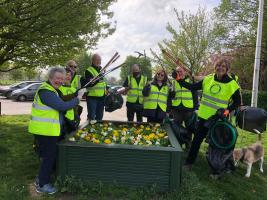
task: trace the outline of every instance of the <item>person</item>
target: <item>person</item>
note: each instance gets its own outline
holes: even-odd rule
[[[43,193],[52,194],[56,192],[56,190],[50,182],[50,177],[54,167],[56,159],[57,152],[56,151],[56,144],[62,134],[62,129],[64,122],[63,113],[68,110],[74,108],[79,102],[80,94],[76,97],[69,101],[64,102],[59,96],[58,89],[62,84],[64,80],[65,76],[65,70],[62,68],[56,67],[50,69],[48,73],[48,81],[43,83],[38,89],[35,95],[34,100],[32,106],[31,117],[28,129],[29,133],[34,134],[34,136],[39,145],[39,149],[41,161],[38,175],[35,182],[37,193]]]
[[[125,87],[127,94],[127,99],[126,103],[127,111],[127,115],[128,121],[132,121],[134,120],[134,116],[136,113],[136,117],[138,123],[143,121],[142,117],[143,103],[143,96],[142,91],[144,87],[147,83],[147,77],[142,75],[141,72],[140,66],[137,64],[133,64],[131,68],[131,70],[132,74],[127,77],[123,85],[123,87]]]
[[[71,86],[71,82],[73,77],[73,71],[69,68],[65,68],[66,74],[65,80],[64,80],[63,84],[59,87],[60,95],[61,96],[63,100],[71,99],[73,95],[74,97],[75,95],[77,90],[75,87]],[[77,107],[76,107],[66,111],[64,116],[65,120],[64,127],[64,133],[69,133],[77,128],[79,124],[80,120],[80,116],[77,112]],[[70,98],[66,96],[71,96]]]
[[[77,63],[73,60],[69,60],[66,65],[66,68],[69,68],[72,72],[73,73],[72,78],[70,82],[71,83],[71,87],[75,88],[76,90],[82,87],[81,86],[80,80],[81,76],[77,74],[78,68],[78,67]]]
[[[167,104],[169,98],[170,100],[171,96],[171,92],[168,85],[167,84],[167,80],[168,80],[166,72],[162,69],[161,69],[159,70],[158,70],[153,79],[152,83],[145,86],[142,92],[144,97],[144,103],[143,116],[147,117],[147,122],[163,123],[163,121],[167,115],[166,113],[169,111]]]
[[[106,82],[102,79],[99,80],[94,82],[90,84],[86,87],[87,89],[87,95],[86,99],[87,103],[87,112],[88,110],[87,119],[90,120],[102,120],[104,112],[104,104],[105,100],[106,88],[107,87]],[[92,65],[86,69],[84,77],[80,80],[82,85],[83,86],[93,79],[95,77],[99,75],[101,68],[101,58],[98,54],[94,54],[92,57]]]
[[[174,121],[177,125],[181,126],[184,122],[185,127],[188,131],[188,139],[185,144],[187,150],[188,149],[189,149],[191,143],[192,133],[194,131],[195,125],[196,115],[194,111],[196,110],[197,106],[197,97],[193,98],[194,95],[198,96],[196,92],[192,93],[192,91],[185,88],[180,85],[178,81],[174,80],[173,80],[172,84],[174,87],[175,96],[172,100],[171,108],[171,112],[173,115]],[[190,82],[190,80],[187,76],[185,79],[185,72],[183,68],[179,67],[177,67],[174,71],[172,75],[175,79],[177,74],[183,79],[187,82]]]
[[[215,74],[211,74],[207,76],[201,81],[195,84],[191,84],[187,82],[182,79],[179,82],[181,86],[191,90],[203,90],[202,96],[198,113],[199,121],[197,130],[192,142],[185,164],[185,168],[190,170],[196,159],[201,144],[208,132],[208,128],[206,127],[206,123],[211,117],[217,113],[223,113],[227,114],[230,111],[234,110],[239,106],[241,101],[240,92],[240,88],[236,81],[229,77],[227,73],[230,67],[229,61],[224,58],[219,58],[215,63]],[[229,105],[230,98],[233,100],[231,105]],[[223,108],[224,112],[220,112]],[[178,75],[176,79],[179,79]]]

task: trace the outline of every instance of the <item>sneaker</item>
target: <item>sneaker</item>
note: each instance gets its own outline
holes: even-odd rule
[[[40,193],[49,194],[53,194],[57,192],[56,188],[54,187],[50,184],[46,184],[41,187],[39,186],[36,187],[36,192]]]
[[[35,179],[34,185],[37,187],[38,185],[39,187],[39,178],[38,175]]]

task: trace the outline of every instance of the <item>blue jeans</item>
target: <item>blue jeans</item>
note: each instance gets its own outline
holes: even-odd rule
[[[56,145],[58,141],[59,137],[53,136],[49,136],[35,135],[35,137],[39,145],[39,149],[41,161],[39,171],[39,176],[38,174],[39,179],[39,183],[40,187],[41,187],[46,184],[50,183],[50,177],[53,171],[53,167],[55,166],[57,153],[57,149]]]
[[[90,120],[102,120],[104,112],[104,104],[105,98],[103,97],[96,98],[94,97],[90,97],[88,95],[86,99],[87,103],[87,112],[88,110],[87,119]]]

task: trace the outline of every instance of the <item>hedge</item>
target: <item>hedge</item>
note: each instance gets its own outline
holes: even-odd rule
[[[258,94],[258,100],[257,107],[261,108],[265,108],[263,109],[267,110],[267,92],[263,91],[259,91]],[[242,90],[242,92],[243,104],[246,105],[250,106],[251,104],[252,91],[250,90]]]

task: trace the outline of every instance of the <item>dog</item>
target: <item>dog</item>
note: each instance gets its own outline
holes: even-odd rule
[[[245,175],[245,177],[249,178],[251,173],[252,164],[260,160],[260,169],[261,173],[263,173],[263,169],[264,153],[264,148],[260,140],[261,136],[259,133],[259,140],[255,143],[251,145],[248,147],[237,149],[236,148],[233,152],[233,159],[236,167],[238,163],[238,161],[244,162],[247,166],[247,171]]]

